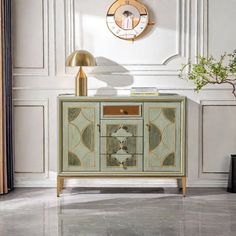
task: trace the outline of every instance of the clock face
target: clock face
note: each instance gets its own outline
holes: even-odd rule
[[[107,13],[107,25],[111,32],[116,36],[122,39],[129,40],[133,40],[140,36],[148,26],[149,18],[147,8],[142,4],[136,0],[118,0],[112,4]]]

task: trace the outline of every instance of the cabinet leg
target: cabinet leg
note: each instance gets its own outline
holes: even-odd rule
[[[60,179],[60,189],[62,190],[64,187],[64,178],[62,176]]]
[[[62,189],[63,189],[64,185],[64,178],[63,177],[59,177],[58,175],[57,180],[57,197],[59,197]]]
[[[181,178],[182,182],[182,191],[184,198],[186,195],[186,177],[185,176]]]
[[[57,197],[61,196],[60,195],[60,190],[61,192],[60,187],[60,178],[58,175],[57,180]]]

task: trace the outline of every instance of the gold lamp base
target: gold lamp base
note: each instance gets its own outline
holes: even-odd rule
[[[92,54],[87,51],[83,50],[77,50],[75,51],[67,57],[66,62],[66,66],[74,67],[76,66],[80,66],[80,68],[76,76],[75,87],[75,95],[78,96],[87,96],[87,79],[86,75],[82,69],[82,66],[96,66],[97,64],[95,59]]]
[[[75,92],[76,96],[87,96],[87,77],[85,73],[82,68],[82,66],[80,66],[80,68],[76,76],[76,84],[75,86],[76,90]]]

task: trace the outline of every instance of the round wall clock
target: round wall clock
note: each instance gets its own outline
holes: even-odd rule
[[[147,27],[149,23],[149,17],[147,9],[144,5],[136,0],[118,0],[112,4],[108,10],[106,19],[107,21],[107,25],[110,31],[116,36],[122,39],[127,40],[134,40],[140,36],[145,30]]]

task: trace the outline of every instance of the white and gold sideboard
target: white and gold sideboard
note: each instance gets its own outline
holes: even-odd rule
[[[120,177],[159,177],[182,179],[183,196],[186,192],[185,147],[185,114],[186,98],[178,95],[161,95],[154,97],[91,97],[58,96],[59,126],[59,150],[57,188],[57,196],[59,196],[64,184],[64,179],[68,178],[99,177],[105,177],[109,178]]]

